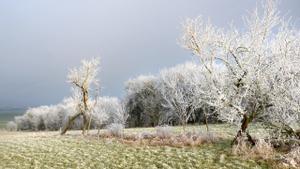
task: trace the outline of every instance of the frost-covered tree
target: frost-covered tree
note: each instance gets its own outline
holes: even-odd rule
[[[40,106],[42,107],[34,108],[30,108],[25,112],[25,116],[26,116],[34,131],[35,130],[44,130],[45,128],[44,121],[46,118],[46,113],[44,112],[48,111],[49,107],[47,106]]]
[[[78,102],[74,101],[74,97],[70,97],[65,99],[60,103],[55,105],[34,107],[35,108],[30,108],[23,114],[25,115],[15,117],[14,123],[15,123],[18,130],[49,130],[51,131],[60,129],[64,126],[69,122],[69,117],[73,116],[76,112]],[[116,98],[110,97],[99,97],[95,100],[90,99],[90,104],[93,104],[93,108],[90,113],[91,117],[89,124],[91,128],[95,129],[99,129],[109,124],[114,123],[120,124],[124,126],[127,118],[127,114],[124,110],[122,103]],[[68,129],[80,129],[83,124],[82,117],[78,117]]]
[[[162,70],[158,75],[147,75],[149,76],[141,75],[136,78],[128,80],[125,84],[126,94],[125,101],[126,109],[131,115],[128,121],[130,126],[152,126],[161,125],[166,123],[179,124],[184,124],[188,121],[196,120],[196,116],[199,120],[204,118],[204,121],[207,125],[207,120],[212,112],[212,107],[203,102],[204,93],[207,94],[209,88],[203,76],[203,71],[199,65],[191,62]],[[185,119],[183,114],[180,119],[178,112],[179,108],[183,110],[184,106],[192,108],[188,113]],[[175,108],[174,103],[178,104],[182,104]],[[187,111],[183,111],[184,114]]]
[[[296,29],[291,27],[287,22],[282,21],[278,31],[271,44],[272,51],[273,57],[269,58],[270,68],[267,70],[269,71],[265,78],[267,81],[267,86],[269,87],[270,95],[270,101],[272,105],[265,114],[265,119],[267,123],[266,127],[272,128],[271,132],[278,138],[296,138],[300,141],[300,67],[299,69],[300,61],[300,31]]]
[[[123,105],[119,99],[114,97],[100,97],[98,98],[97,99],[97,103],[94,109],[93,114],[94,118],[98,123],[99,125],[115,123],[120,124],[125,126],[128,116],[127,112],[125,110]]]
[[[130,114],[129,125],[132,126],[155,126],[159,124],[161,119],[161,96],[157,88],[158,79],[156,76],[150,75],[144,76],[146,75],[141,75],[136,78],[128,80],[125,84],[126,95],[124,100],[125,100],[126,111]]]
[[[169,121],[174,118],[178,119],[180,123],[184,128],[194,112],[196,108],[202,107],[201,100],[196,93],[200,94],[202,90],[203,81],[200,80],[201,76],[201,72],[199,68],[196,64],[190,63],[179,65],[171,68],[165,69],[160,72],[158,88],[162,96],[163,100],[162,105],[167,111],[165,115],[166,121]]]
[[[60,103],[56,105],[45,106],[41,106],[32,108],[30,108],[21,116],[16,116],[14,122],[16,123],[18,131],[19,130],[59,130],[63,125],[66,121],[68,116],[72,115],[74,112],[76,107],[75,103],[72,98],[68,98],[66,99],[65,99]],[[72,129],[78,128],[80,127],[77,127],[81,125],[79,121],[77,120],[74,125],[71,126]]]
[[[67,130],[71,127],[75,119],[81,116],[83,119],[83,127],[82,125],[83,134],[85,134],[85,132],[89,127],[89,126],[91,119],[90,113],[93,108],[94,105],[90,103],[90,93],[92,90],[92,85],[96,85],[97,87],[98,82],[96,78],[98,71],[99,59],[93,59],[89,60],[82,60],[82,64],[81,67],[72,69],[70,71],[67,78],[69,83],[71,83],[73,88],[73,94],[74,100],[77,104],[77,107],[76,112],[74,115],[70,116],[68,121],[63,128],[61,132],[61,134],[65,134]]]
[[[262,7],[262,11],[256,9],[247,17],[245,17],[245,24],[246,28],[241,31],[232,26],[227,30],[215,27],[210,22],[198,17],[194,19],[187,19],[183,26],[182,46],[198,57],[203,67],[206,71],[205,78],[209,84],[210,88],[207,98],[213,98],[206,102],[217,108],[221,119],[230,122],[241,125],[237,135],[238,138],[244,134],[248,135],[248,140],[255,144],[251,137],[247,132],[248,125],[254,120],[268,113],[271,121],[278,121],[280,115],[275,115],[275,112],[284,116],[292,112],[290,120],[298,122],[295,114],[299,114],[299,108],[297,104],[299,95],[289,90],[299,90],[298,85],[299,73],[297,64],[299,63],[299,31],[290,28],[288,23],[284,19],[280,17],[277,9],[276,4],[273,0],[266,0]],[[294,104],[289,108],[282,103]],[[219,68],[225,69],[222,71],[218,71]],[[291,94],[297,95],[297,97]]]
[[[103,105],[104,104],[99,101],[99,98],[96,98],[96,100],[93,100],[93,101],[95,105],[92,111],[91,112],[91,123],[94,124],[94,127],[99,130],[98,131],[99,133],[100,129],[104,126],[103,125],[107,124],[108,119],[109,118],[108,113],[108,112],[104,110]]]

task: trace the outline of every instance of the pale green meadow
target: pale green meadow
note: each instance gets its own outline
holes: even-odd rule
[[[95,136],[96,131],[91,131],[89,136],[81,136],[79,131],[72,131],[64,136],[60,136],[58,132],[14,132],[0,131],[0,168],[10,169],[33,168],[40,169],[55,168],[71,168],[86,169],[90,168],[101,169],[121,169],[125,168],[140,169],[153,169],[158,168],[175,169],[180,168],[184,169],[203,168],[226,168],[230,169],[239,168],[243,169],[252,168],[270,168],[265,161],[246,160],[240,157],[231,155],[231,149],[230,140],[225,138],[231,138],[235,131],[234,128],[227,125],[215,125],[210,129],[216,133],[223,131],[228,134],[224,139],[214,144],[206,143],[202,145],[194,147],[188,147],[178,148],[166,146],[154,146],[125,144],[120,140],[112,138],[99,138]],[[124,133],[137,133],[146,130],[150,132],[155,130],[152,128],[140,128],[136,129],[126,129]],[[190,126],[187,130],[200,130],[205,131],[204,126]],[[174,127],[175,132],[181,132],[181,127]]]

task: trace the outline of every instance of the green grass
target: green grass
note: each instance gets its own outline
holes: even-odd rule
[[[250,168],[268,168],[268,166],[264,161],[259,162],[251,160],[244,160],[239,157],[231,155],[231,151],[230,140],[221,141],[215,144],[204,144],[198,147],[177,148],[165,146],[162,147],[156,146],[127,145],[113,139],[98,139],[95,137],[84,137],[80,136],[78,131],[73,131],[65,136],[61,136],[56,132],[8,132],[2,131],[0,134],[0,168],[9,168],[13,169],[24,168],[84,168],[110,168],[121,168],[147,168],[168,168],[172,169],[181,168],[185,169],[196,168],[228,168],[232,169],[237,168],[245,169]],[[233,134],[235,132],[234,128],[224,125],[214,125],[211,129],[215,132],[221,131]],[[140,129],[126,129],[125,132],[132,133],[146,130],[153,131],[153,128]],[[187,130],[202,130],[205,126],[190,126]],[[175,131],[180,132],[182,127],[174,127]]]

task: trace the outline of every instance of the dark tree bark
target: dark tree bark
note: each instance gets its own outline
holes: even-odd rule
[[[81,115],[81,112],[78,113],[70,117],[69,118],[67,123],[63,128],[61,132],[61,135],[64,135],[67,131],[68,130],[70,129],[73,124],[75,119]]]
[[[250,119],[245,113],[243,116],[241,127],[237,134],[232,142],[232,146],[233,144],[237,144],[238,140],[242,137],[246,135],[247,139],[248,142],[253,146],[255,145],[255,141],[254,140],[251,136],[247,131],[248,126],[250,122],[251,122],[253,118],[251,117]]]
[[[74,115],[70,117],[69,118],[67,124],[66,124],[61,132],[61,135],[64,135],[71,127],[74,122],[74,120],[80,116],[84,117],[83,118],[82,134],[85,134],[86,132],[89,128],[89,124],[90,118],[87,113],[88,111],[88,90],[86,89],[82,86],[80,86],[80,87],[82,94],[82,100],[83,108],[79,108],[81,109],[80,112],[79,112]],[[75,85],[78,86],[80,85]]]
[[[208,123],[208,119],[207,110],[208,112],[207,108],[204,108],[204,112],[203,112],[205,117],[204,120],[206,127],[207,133],[209,130]]]

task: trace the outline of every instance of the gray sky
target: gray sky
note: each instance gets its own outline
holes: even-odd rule
[[[24,107],[58,103],[65,97],[70,95],[70,86],[66,82],[66,76],[69,68],[79,65],[81,58],[101,57],[101,72],[99,77],[103,88],[102,95],[115,96],[121,97],[124,89],[124,81],[140,74],[156,73],[162,68],[175,65],[192,59],[192,56],[178,45],[177,40],[180,34],[180,23],[187,17],[194,17],[200,15],[208,17],[218,26],[225,26],[232,21],[238,25],[242,25],[241,15],[254,8],[257,1],[253,0],[93,0],[25,0],[0,0],[0,107]],[[300,26],[300,0],[281,0],[280,10],[294,17],[297,26]]]

